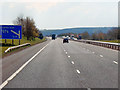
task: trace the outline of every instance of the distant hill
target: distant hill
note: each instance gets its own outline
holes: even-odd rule
[[[83,27],[85,28],[81,27],[83,28],[70,28],[62,29],[48,30],[41,30],[41,31],[44,36],[53,34],[57,34],[57,35],[65,33],[82,33],[86,31],[91,35],[92,33],[102,31],[100,32],[106,33],[110,30],[114,29],[112,28],[117,28],[115,27]]]

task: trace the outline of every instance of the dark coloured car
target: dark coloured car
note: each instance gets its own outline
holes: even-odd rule
[[[69,43],[68,38],[64,38],[63,41],[63,43]]]
[[[55,40],[56,39],[56,35],[54,34],[52,34],[52,40]]]

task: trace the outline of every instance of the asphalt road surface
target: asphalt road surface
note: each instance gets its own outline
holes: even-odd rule
[[[79,42],[71,41],[68,43],[62,43],[62,39],[57,38],[59,39],[53,40],[48,40],[48,41],[41,44],[36,45],[26,49],[19,52],[14,55],[9,56],[3,59],[3,82],[24,63],[31,58],[32,58],[32,61],[30,61],[28,65],[26,65],[24,69],[15,76],[4,88],[118,88],[118,52],[110,49],[92,45],[86,44]],[[42,48],[45,46],[46,44],[47,46],[38,53],[37,52]],[[37,53],[37,55],[33,58],[31,57],[35,55]]]

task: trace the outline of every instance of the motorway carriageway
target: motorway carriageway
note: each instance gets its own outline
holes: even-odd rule
[[[49,40],[43,43],[35,45],[9,56],[2,59],[2,71],[3,69],[2,78],[3,79],[1,87],[4,88],[86,88],[90,90],[90,88],[118,88],[118,51],[98,46],[83,43],[79,42],[71,41],[68,43],[62,43],[62,39],[59,38],[55,40]]]

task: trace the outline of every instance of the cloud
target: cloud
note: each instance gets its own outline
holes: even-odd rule
[[[10,8],[14,8],[15,6],[15,4],[14,3],[10,3],[9,6]]]
[[[0,2],[119,2],[119,0],[0,0]]]
[[[74,6],[70,8],[68,8],[68,13],[70,13],[81,12],[81,14],[83,13],[86,14],[87,14],[91,11],[86,7],[88,6]]]
[[[74,13],[75,12],[79,9],[80,9],[80,6],[73,6],[75,7],[68,8],[68,12],[70,13]]]
[[[38,11],[39,12],[47,11],[48,9],[54,6],[56,6],[57,3],[55,2],[50,2],[48,3],[43,2],[39,3],[27,3],[25,6],[26,9],[31,10],[33,9]]]
[[[0,2],[61,2],[66,1],[66,0],[0,0]],[[67,1],[67,2],[68,2],[69,1]]]

